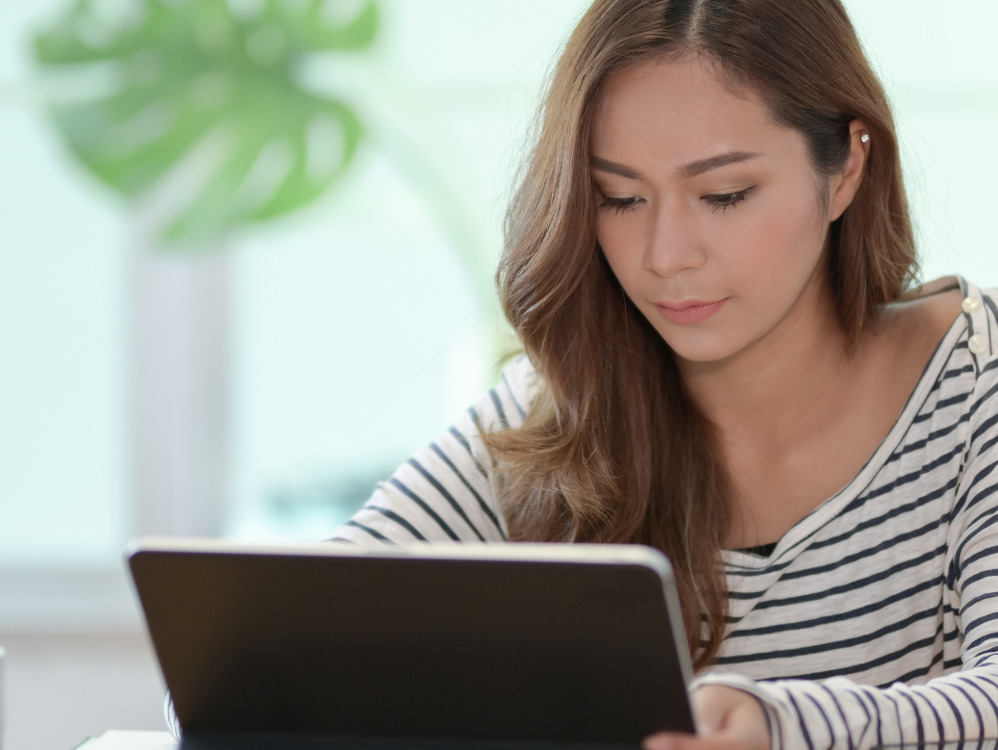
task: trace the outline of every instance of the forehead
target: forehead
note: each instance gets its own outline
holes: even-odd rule
[[[613,73],[604,83],[597,97],[592,122],[592,150],[595,156],[615,160],[636,160],[661,159],[681,163],[726,151],[746,151],[762,153],[783,148],[803,155],[803,140],[796,132],[775,122],[761,98],[751,92],[737,89],[723,80],[707,65],[694,59],[682,59],[636,63]]]

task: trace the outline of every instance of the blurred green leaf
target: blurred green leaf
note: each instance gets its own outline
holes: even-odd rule
[[[181,194],[163,227],[163,240],[185,242],[213,239],[236,226],[277,216],[308,204],[338,180],[348,167],[365,132],[359,117],[347,103],[307,92],[294,79],[304,56],[316,53],[356,51],[372,45],[380,23],[376,0],[354,3],[332,0],[76,0],[62,17],[35,38],[35,54],[44,71],[54,75],[67,72],[99,74],[111,82],[109,91],[52,106],[52,117],[74,156],[97,178],[131,200],[140,199],[173,175]],[[343,19],[344,7],[355,11]]]

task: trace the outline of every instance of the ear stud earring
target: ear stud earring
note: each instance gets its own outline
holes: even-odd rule
[[[870,134],[867,132],[863,132],[861,135],[861,142],[865,144],[865,143],[869,143],[871,139]]]

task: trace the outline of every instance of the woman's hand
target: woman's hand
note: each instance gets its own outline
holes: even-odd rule
[[[771,741],[767,718],[764,709],[757,699],[748,693],[734,688],[715,685],[706,685],[697,690],[692,699],[694,713],[699,733],[695,735],[671,733],[660,733],[647,738],[643,744],[644,750],[770,750]]]

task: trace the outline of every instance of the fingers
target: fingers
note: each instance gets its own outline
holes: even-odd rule
[[[722,734],[716,734],[712,736],[669,733],[660,733],[646,738],[642,746],[644,750],[745,750],[751,746],[746,744],[740,739]]]
[[[770,740],[768,724],[764,710],[758,700],[745,691],[725,686],[703,686],[693,697],[693,706],[697,721],[698,733],[694,735],[674,733],[660,733],[647,738],[643,744],[644,750],[762,750],[770,748]]]
[[[747,696],[743,691],[721,686],[706,686],[695,693],[692,698],[692,705],[696,719],[699,735],[712,735],[721,731],[730,726],[733,714],[744,702]]]

